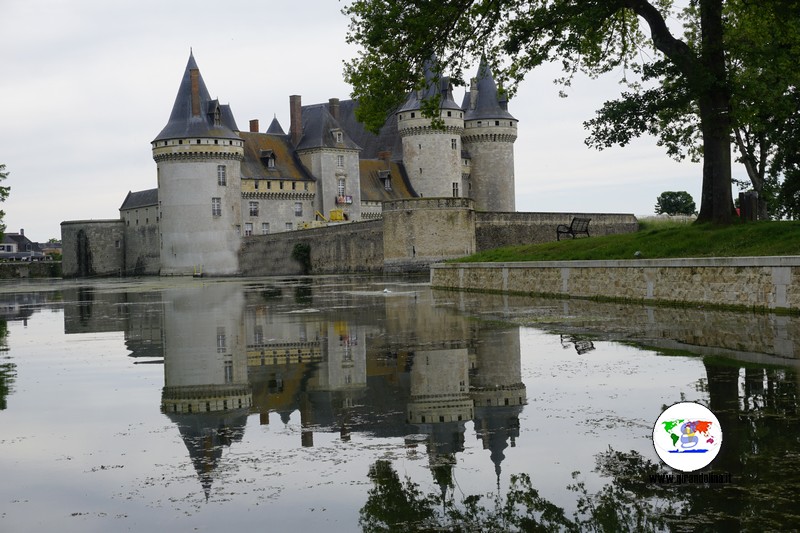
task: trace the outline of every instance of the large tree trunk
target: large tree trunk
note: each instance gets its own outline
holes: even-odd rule
[[[703,72],[697,73],[693,82],[697,84],[704,154],[702,198],[698,221],[725,224],[731,223],[734,211],[731,187],[731,141],[730,96],[727,85],[727,73],[724,50],[722,14],[722,0],[700,0],[700,9],[702,40],[700,63]]]
[[[686,78],[693,96],[698,101],[703,139],[703,181],[698,221],[726,224],[732,222],[734,210],[731,189],[730,96],[727,86],[727,72],[723,41],[722,0],[699,0],[702,38],[700,58],[696,57],[686,43],[675,38],[671,33],[665,21],[654,4],[647,0],[622,0],[622,5],[633,10],[648,23],[651,30],[654,46],[668,57],[678,68]]]

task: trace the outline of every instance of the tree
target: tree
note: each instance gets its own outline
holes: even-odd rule
[[[680,215],[694,215],[696,211],[696,205],[691,195],[685,191],[664,191],[657,199],[655,206],[655,214]]]
[[[438,2],[415,2],[408,0],[357,0],[343,10],[351,19],[348,42],[362,47],[357,57],[345,65],[345,75],[360,103],[358,118],[375,131],[382,124],[387,112],[401,103],[406,93],[419,85],[423,62],[434,55],[440,59],[439,73],[448,68],[454,81],[463,81],[464,68],[485,53],[497,72],[497,77],[511,96],[529,71],[545,62],[560,61],[566,74],[560,81],[567,86],[573,75],[580,71],[594,77],[622,67],[640,69],[648,40],[637,22],[642,21],[650,31],[649,42],[668,66],[676,71],[684,81],[681,87],[697,107],[703,152],[703,179],[699,220],[729,224],[733,215],[730,146],[730,90],[723,35],[723,0],[694,0],[698,10],[700,39],[695,42],[676,38],[665,21],[672,12],[672,0],[445,0]]]
[[[0,186],[0,203],[6,200],[10,193],[10,187]],[[3,220],[5,214],[3,210],[0,210],[0,240],[2,240],[4,233],[6,227]],[[9,173],[5,171],[6,167],[5,164],[0,164],[0,183],[7,178]]]
[[[790,152],[798,146],[788,125],[800,115],[797,94],[800,83],[800,72],[795,66],[800,55],[800,27],[796,23],[799,6],[797,0],[771,0],[757,3],[744,0],[728,0],[724,5],[724,42],[731,100],[731,141],[737,153],[736,160],[744,166],[749,180],[733,180],[742,190],[751,188],[759,194],[759,218],[773,218],[780,214],[778,187],[779,177],[786,175],[787,165],[778,152]],[[588,145],[600,149],[616,144],[624,146],[634,137],[647,133],[654,135],[670,156],[678,160],[688,157],[697,162],[703,153],[699,111],[682,75],[672,64],[660,58],[642,65],[641,80],[627,84],[631,90],[624,93],[620,99],[605,103],[594,118],[584,123],[590,134],[586,141]],[[700,14],[696,4],[692,2],[681,14],[689,44],[702,39]]]

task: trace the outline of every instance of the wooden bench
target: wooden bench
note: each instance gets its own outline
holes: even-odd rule
[[[573,239],[577,237],[578,234],[585,234],[588,238],[589,236],[588,226],[591,219],[588,218],[574,217],[569,226],[563,224],[557,225],[557,240],[560,240],[560,235],[570,235]]]

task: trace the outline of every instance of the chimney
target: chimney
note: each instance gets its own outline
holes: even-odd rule
[[[199,69],[190,69],[191,89],[191,100],[192,116],[200,116],[201,110],[199,90]]]
[[[339,98],[329,98],[329,111],[333,118],[338,122],[339,118]]]
[[[258,133],[259,131],[259,120],[257,119],[251,119],[249,122],[250,127],[249,131],[253,133]]]
[[[290,135],[292,143],[295,147],[299,144],[302,136],[302,112],[301,95],[290,95]]]
[[[19,236],[24,236],[24,230],[25,229],[21,228],[19,234],[21,235]]]

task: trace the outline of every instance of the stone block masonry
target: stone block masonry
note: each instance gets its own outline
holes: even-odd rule
[[[546,295],[565,297],[619,299],[623,300],[773,310],[800,311],[800,256],[763,257],[602,261],[570,261],[454,264],[431,265],[431,284],[438,288]]]

